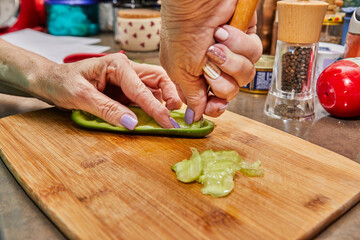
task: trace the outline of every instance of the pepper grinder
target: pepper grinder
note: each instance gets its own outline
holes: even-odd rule
[[[315,112],[314,107],[315,88],[314,79],[315,68],[321,29],[322,25],[328,5],[327,3],[320,1],[311,1],[305,0],[301,1],[287,0],[277,2],[278,18],[278,34],[272,78],[264,109],[266,115],[274,118],[285,119],[303,119],[312,118]]]
[[[346,38],[345,43],[345,47],[344,58],[349,58],[360,57],[360,7],[358,7],[354,12],[350,21]]]

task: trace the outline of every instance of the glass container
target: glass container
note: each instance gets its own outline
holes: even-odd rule
[[[295,119],[299,120],[313,117],[315,112],[314,107],[315,88],[314,79],[321,27],[327,8],[328,4],[321,1],[303,1],[285,0],[277,2],[278,10],[278,38],[276,48],[274,65],[270,88],[267,97],[264,108],[265,114],[273,118],[288,119]]]
[[[343,14],[338,14],[334,15],[326,15],[322,26],[320,37],[320,42],[325,42],[337,44],[341,44],[342,35],[344,19]]]
[[[103,32],[113,31],[113,23],[114,22],[113,17],[113,5],[112,0],[99,0],[99,20],[100,30]]]
[[[113,0],[113,24],[114,38],[116,42],[120,42],[120,33],[118,30],[118,14],[121,9],[135,9],[142,8],[144,7],[141,0]]]
[[[347,58],[360,57],[360,7],[358,8],[357,8],[355,12],[354,12],[350,22],[346,39],[345,44],[345,49],[344,58]]]
[[[294,44],[283,42],[278,40],[277,42],[275,60],[275,67],[273,70],[272,80],[266,103],[265,110],[266,114],[273,117],[285,119],[291,118],[296,119],[310,117],[314,114],[314,81],[315,65],[318,48],[318,43],[306,44]]]

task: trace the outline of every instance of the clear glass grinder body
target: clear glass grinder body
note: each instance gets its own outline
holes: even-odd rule
[[[315,93],[315,84],[314,79],[320,34],[322,25],[328,4],[322,1],[294,0],[277,1],[278,17],[278,34],[272,78],[270,87],[265,104],[264,109],[265,114],[273,118],[288,119],[302,119],[313,118],[315,111],[314,107]]]
[[[275,62],[272,78],[272,82],[269,91],[267,101],[265,107],[265,113],[272,117],[284,119],[290,118],[295,119],[311,117],[314,113],[314,102],[315,86],[314,81],[315,65],[318,49],[318,43],[306,44],[294,44],[288,43],[278,40],[276,49]]]

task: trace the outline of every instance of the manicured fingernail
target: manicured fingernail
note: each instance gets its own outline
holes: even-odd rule
[[[121,118],[120,123],[121,125],[130,130],[134,130],[134,129],[138,123],[138,120],[134,118],[134,117],[129,114],[124,114]]]
[[[218,28],[215,32],[215,34],[214,35],[216,39],[222,41],[226,41],[228,39],[229,35],[229,34],[226,30],[222,28]]]
[[[187,108],[185,112],[185,117],[184,117],[186,125],[187,124],[192,124],[194,120],[194,111],[189,108]]]
[[[171,117],[170,116],[170,121],[174,128],[180,128],[180,126],[176,121],[176,120]]]
[[[218,112],[222,112],[222,111],[226,110],[229,105],[229,103],[226,103],[226,104],[219,108],[218,111]]]
[[[213,63],[210,61],[208,61],[203,68],[203,70],[209,77],[213,79],[217,79],[220,75],[221,74],[221,70]]]
[[[223,51],[223,50],[215,46],[211,46],[207,51],[206,55],[216,63],[221,65],[222,64],[226,61],[226,55]]]

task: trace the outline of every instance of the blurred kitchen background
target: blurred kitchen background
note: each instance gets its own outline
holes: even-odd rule
[[[161,0],[156,0],[0,0],[0,37],[7,33],[11,33],[28,28],[56,36],[96,37],[102,34],[113,35],[112,41],[117,45],[119,50],[124,50],[128,52],[157,52],[159,47],[160,18]],[[360,0],[325,0],[329,5],[322,26],[315,78],[327,66],[344,56],[345,47],[349,24],[354,12],[360,5]],[[263,55],[257,66],[260,70],[271,73],[275,54],[276,50],[278,21],[277,14],[277,0],[259,0],[257,11],[258,20],[257,31],[262,41],[263,47]],[[248,92],[266,94],[271,80],[271,74],[269,78],[265,76],[266,82],[261,84],[260,89],[250,83],[241,89]],[[355,40],[354,44],[360,45],[359,40]],[[360,30],[360,26],[354,28]]]
[[[159,12],[161,5],[161,1],[155,0],[0,0],[0,34],[19,30],[25,28],[34,28],[40,30],[46,31],[54,35],[87,36],[95,35],[104,32],[116,32],[117,24],[118,12],[123,9],[151,9]],[[355,9],[360,6],[360,0],[326,0],[329,4],[328,11],[324,20],[320,41],[333,44],[344,45],[349,23],[352,15]],[[260,0],[257,8],[258,24],[258,34],[262,40],[264,50],[264,54],[274,55],[276,46],[277,18],[276,0]]]

